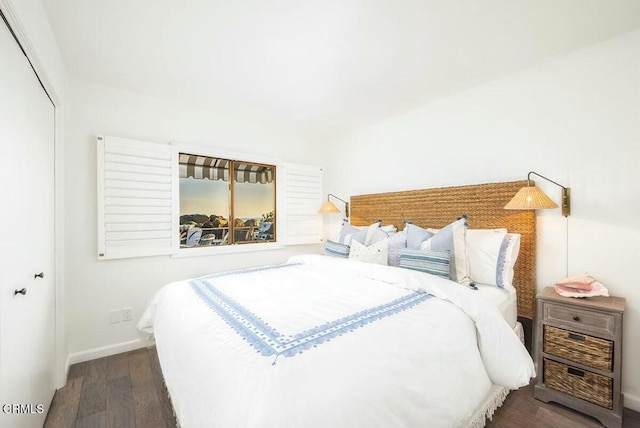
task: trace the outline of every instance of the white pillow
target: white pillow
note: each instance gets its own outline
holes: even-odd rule
[[[471,281],[469,277],[469,268],[466,244],[466,219],[462,218],[457,220],[436,232],[435,235],[421,243],[420,249],[435,251],[449,251],[451,255],[450,260],[450,279],[461,284],[469,285]]]
[[[503,271],[502,276],[504,287],[513,287],[514,269],[519,253],[521,242],[521,235],[516,233],[507,233],[507,237],[509,241],[504,252],[504,261],[499,260],[499,264],[498,269]]]
[[[506,229],[468,229],[467,234],[467,244],[470,275],[471,281],[482,284],[494,285],[500,288],[513,288],[514,265],[517,259],[520,245],[520,235],[507,233]]]
[[[348,258],[350,259],[357,260],[362,262],[379,264],[383,265],[387,265],[388,255],[388,244],[387,240],[380,241],[370,246],[365,246],[354,240],[351,245]]]

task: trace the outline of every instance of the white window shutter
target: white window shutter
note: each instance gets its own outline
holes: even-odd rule
[[[178,233],[174,226],[172,194],[174,175],[172,169],[177,167],[175,152],[170,145],[146,142],[109,136],[97,136],[98,160],[97,170],[98,222],[98,259],[110,259],[171,254]]]
[[[322,241],[322,219],[318,211],[323,202],[322,171],[321,167],[295,164],[285,164],[283,177],[284,185],[280,190],[284,193],[283,205],[284,211],[283,225],[285,239],[284,240],[285,245],[306,244],[316,244]]]

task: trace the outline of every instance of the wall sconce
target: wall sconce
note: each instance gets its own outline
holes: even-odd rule
[[[562,188],[562,215],[566,217],[570,214],[570,189],[561,185],[554,181],[535,172],[529,171],[527,178],[527,186],[520,189],[512,199],[507,204],[503,209],[520,210],[529,210],[555,208],[559,206],[554,202],[530,180],[530,176],[533,174],[554,184]]]
[[[345,217],[348,218],[349,216],[349,202],[346,201],[334,195],[329,193],[327,197],[327,201],[323,203],[320,209],[319,209],[318,213],[322,214],[326,214],[339,213],[340,211],[330,200],[330,196],[344,203],[345,205]]]

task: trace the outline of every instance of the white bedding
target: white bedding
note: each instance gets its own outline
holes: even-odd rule
[[[140,321],[139,328],[155,335],[157,350],[166,383],[181,427],[457,427],[467,424],[495,384],[514,389],[528,384],[535,372],[531,358],[499,311],[471,291],[447,280],[413,271],[329,257],[310,255],[293,257],[286,265],[213,275],[196,280],[171,283],[157,293]]]
[[[476,284],[478,294],[484,299],[495,306],[499,310],[503,317],[512,328],[516,328],[517,318],[517,293],[515,289],[510,287],[506,288],[500,288],[494,285]]]

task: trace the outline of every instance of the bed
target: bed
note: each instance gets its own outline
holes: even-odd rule
[[[505,320],[511,327],[515,329],[517,325],[517,292],[513,289],[506,290],[498,288],[492,285],[482,284],[476,284],[480,296],[489,303],[496,307]]]
[[[213,274],[166,285],[154,296],[138,325],[142,330],[154,335],[165,380],[180,427],[420,427],[481,427],[510,391],[528,384],[535,373],[532,360],[514,331],[515,306],[520,311],[520,290],[507,292],[477,283],[478,290],[454,284],[451,280],[410,269],[377,265],[337,257],[298,255],[282,264]],[[365,225],[371,221],[356,197],[352,197],[353,222]]]

